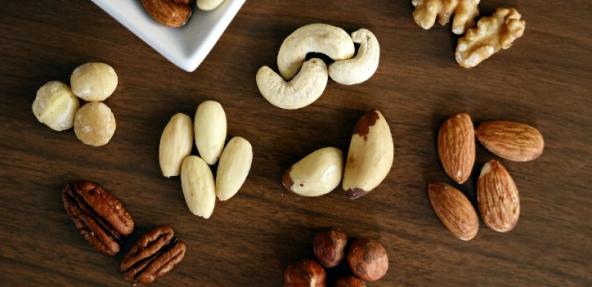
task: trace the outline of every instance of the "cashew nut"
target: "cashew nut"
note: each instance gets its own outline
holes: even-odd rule
[[[259,90],[265,99],[273,105],[283,109],[298,109],[306,106],[312,103],[320,97],[326,86],[328,79],[328,73],[326,65],[321,59],[314,58],[305,62],[297,75],[291,80],[287,82],[280,76],[267,66],[264,66],[259,69],[256,76],[256,80]]]
[[[197,0],[197,4],[196,2],[198,8],[204,11],[210,11],[216,9],[219,5],[220,7],[221,3],[225,0]]]
[[[277,58],[277,64],[281,75],[288,80],[295,76],[303,63],[307,54],[313,52],[325,54],[334,60],[342,60],[352,58],[355,51],[354,44],[350,36],[341,28],[326,24],[317,24],[306,25],[298,29],[288,36],[283,42],[280,48]]]
[[[348,85],[352,85],[361,83],[369,79],[375,72],[378,66],[380,53],[380,49],[378,41],[374,34],[370,31],[366,29],[360,29],[351,34],[352,41],[360,44],[357,54],[354,58],[333,62],[329,67],[329,76],[335,81],[341,84]]]

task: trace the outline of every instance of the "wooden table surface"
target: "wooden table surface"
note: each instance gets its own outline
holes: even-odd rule
[[[158,280],[154,286],[281,286],[283,269],[291,262],[311,255],[311,237],[317,227],[340,226],[353,236],[376,236],[388,249],[390,268],[387,276],[369,286],[592,286],[592,93],[592,1],[482,0],[481,13],[490,14],[497,6],[516,6],[527,21],[526,34],[511,47],[471,70],[461,69],[452,58],[456,40],[447,26],[424,31],[411,20],[411,1],[374,0],[296,1],[249,0],[198,70],[188,74],[167,61],[90,1],[41,1],[5,1],[0,9],[0,247],[0,286],[127,286],[118,270],[121,256],[109,257],[94,252],[78,233],[62,207],[61,190],[68,181],[83,178],[100,183],[125,202],[138,227],[136,234],[156,225],[171,224],[188,246],[186,258],[173,272]],[[468,243],[454,238],[435,217],[427,197],[426,184],[431,181],[449,182],[438,162],[435,141],[438,126],[447,115],[466,110],[476,122],[501,118],[535,125],[545,135],[545,153],[537,160],[525,163],[503,161],[517,183],[521,199],[521,216],[516,229],[506,234],[491,231],[482,223],[477,237]],[[222,102],[227,115],[230,136],[239,135],[250,140],[255,150],[251,174],[239,194],[228,202],[218,203],[211,219],[204,220],[191,214],[186,207],[178,178],[162,178],[158,164],[158,143],[163,128],[174,112],[193,114],[197,105],[208,98]],[[296,28],[317,21],[341,26],[350,32],[362,26],[374,31],[382,47],[379,70],[367,83],[345,87],[330,81],[322,97],[309,107],[292,112],[273,107],[260,96],[255,83],[255,73],[261,65],[275,66],[275,57],[282,40]],[[365,110],[380,108],[389,122],[395,144],[395,164],[384,183],[362,199],[351,201],[342,197],[339,190],[319,198],[305,198],[285,192],[280,183],[281,172],[302,157],[320,147],[337,146],[346,151],[355,121]],[[37,89],[48,80],[68,81],[72,69],[88,61],[104,61],[115,67],[121,84],[107,102],[117,118],[117,132],[107,147],[95,148],[81,144],[71,130],[57,133],[37,122],[30,109]],[[494,156],[479,146],[475,170]],[[461,187],[473,199],[475,182],[471,181]]]

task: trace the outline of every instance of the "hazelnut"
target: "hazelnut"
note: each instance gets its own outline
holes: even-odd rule
[[[301,260],[288,266],[284,273],[284,287],[326,287],[326,276],[325,271],[321,265],[314,260],[306,259]]]
[[[314,254],[317,259],[324,267],[329,268],[339,265],[345,257],[345,249],[347,242],[347,234],[342,230],[335,228],[328,228],[318,232],[314,237],[313,242],[313,248]]]
[[[354,241],[349,248],[347,256],[348,265],[354,274],[358,277],[366,281],[376,281],[383,277],[387,272],[389,263],[386,250],[382,244],[375,239],[367,238],[359,238]]]
[[[38,90],[32,106],[32,110],[38,121],[45,124],[53,130],[60,131],[73,127],[74,115],[79,106],[79,101],[72,93],[69,86],[59,81],[52,81],[46,83]]]
[[[365,282],[361,279],[357,277],[353,276],[345,276],[347,277],[342,277],[337,280],[335,286],[336,287],[366,287],[366,286]]]
[[[108,143],[112,137],[116,129],[116,123],[115,118],[110,108],[105,104],[101,102],[91,102],[86,104],[77,111],[75,115],[74,126],[74,130],[77,138],[85,144],[93,146],[102,146]]]
[[[72,92],[77,96],[86,101],[103,101],[109,97],[115,90],[118,84],[118,77],[114,69],[110,65],[103,63],[87,63],[77,67],[73,72],[70,78],[70,83],[72,88]]]

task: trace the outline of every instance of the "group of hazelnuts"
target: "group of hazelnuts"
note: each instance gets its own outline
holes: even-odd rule
[[[387,273],[389,264],[387,253],[383,245],[377,239],[362,237],[349,240],[346,232],[340,229],[331,227],[322,230],[316,233],[313,240],[313,252],[316,259],[303,259],[287,267],[284,273],[284,287],[324,287],[328,286],[343,287],[366,287],[366,281],[376,281],[380,279]],[[332,278],[328,274],[336,276]]]

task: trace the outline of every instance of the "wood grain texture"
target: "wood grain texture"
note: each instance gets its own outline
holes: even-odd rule
[[[0,210],[0,281],[2,286],[127,286],[118,270],[120,256],[112,258],[96,253],[79,235],[62,207],[60,193],[66,182],[80,178],[96,181],[119,197],[131,211],[140,232],[162,224],[171,224],[187,246],[186,259],[172,272],[159,280],[154,286],[281,286],[283,269],[295,260],[312,255],[311,244],[314,229],[334,225],[354,235],[376,236],[387,248],[391,267],[386,277],[371,286],[592,286],[592,207],[592,33],[589,26],[592,15],[592,2],[583,0],[561,1],[484,0],[480,6],[485,16],[500,6],[517,7],[527,21],[526,33],[511,49],[499,53],[472,70],[461,69],[452,58],[456,39],[448,26],[425,31],[412,22],[410,1],[374,0],[279,1],[249,0],[197,72],[187,73],[175,67],[89,1],[5,1],[0,9]],[[499,119],[523,122],[538,127],[545,137],[545,153],[528,164],[502,161],[513,177],[520,192],[522,213],[516,229],[506,235],[483,227],[471,242],[460,242],[443,227],[431,209],[426,190],[428,181],[450,182],[438,162],[435,140],[441,120],[456,112],[468,112],[476,122]],[[219,100],[226,110],[230,136],[239,135],[249,139],[255,148],[252,172],[242,190],[230,202],[218,202],[212,218],[206,221],[191,215],[184,203],[179,180],[161,177],[158,162],[158,141],[167,120],[178,111],[193,114],[198,104],[207,99]],[[349,31],[365,26],[374,32],[382,45],[381,60],[377,73],[365,84],[345,87],[330,81],[322,98],[303,110],[287,111],[274,108],[259,95],[255,82],[255,71],[264,64],[275,68],[275,56],[283,39],[294,29],[316,21],[342,26]],[[280,182],[281,172],[310,152],[325,146],[347,147],[355,121],[365,110],[380,109],[390,124],[395,143],[395,165],[382,186],[359,200],[348,201],[337,192],[320,198],[305,198],[284,192]],[[30,109],[37,89],[48,80],[67,81],[74,67],[88,61],[106,61],[118,71],[120,83],[115,93],[107,102],[117,118],[117,132],[107,147],[95,148],[80,144],[72,131],[57,133],[37,122]],[[493,156],[478,145],[476,171]],[[461,187],[473,202],[476,181],[474,177]]]

